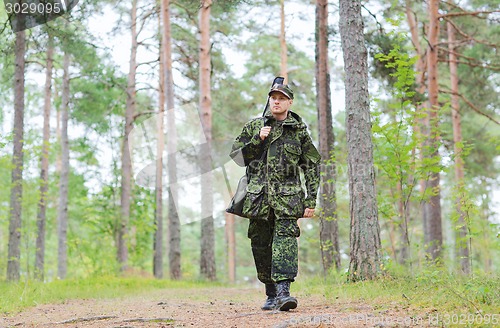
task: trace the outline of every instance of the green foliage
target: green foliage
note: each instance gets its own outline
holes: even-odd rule
[[[399,230],[399,243],[390,235],[390,245],[386,250],[397,261],[409,260],[411,264],[414,258],[400,258],[406,256],[413,257],[409,253],[413,236],[410,225],[410,203],[424,200],[431,196],[434,190],[428,190],[424,193],[418,192],[418,181],[427,180],[431,173],[442,171],[442,166],[439,158],[424,155],[437,151],[433,145],[424,144],[425,135],[417,128],[425,118],[427,114],[418,110],[413,98],[415,94],[414,87],[416,73],[413,68],[416,58],[410,56],[402,46],[408,39],[405,33],[389,33],[389,38],[395,40],[392,49],[386,53],[380,53],[375,55],[376,60],[381,61],[390,72],[389,100],[376,100],[377,107],[373,113],[373,122],[372,129],[374,141],[374,163],[378,171],[378,185],[382,184],[387,188],[378,188],[379,212],[383,221],[387,220],[389,231]],[[400,250],[394,247],[399,244],[404,254],[399,254]],[[440,132],[432,130],[431,134]]]

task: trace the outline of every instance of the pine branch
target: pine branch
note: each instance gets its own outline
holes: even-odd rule
[[[136,113],[133,117],[133,121],[134,121],[140,117],[140,116],[147,115],[152,115],[161,113],[157,110],[152,110],[154,111],[146,111],[138,113]]]
[[[441,92],[445,93],[459,96],[469,107],[479,114],[487,118],[498,125],[500,125],[500,122],[495,119],[488,114],[483,112],[478,108],[470,101],[462,95],[463,94],[452,92],[451,90],[447,90],[441,89],[438,91]]]
[[[482,40],[477,39],[474,37],[466,33],[461,29],[457,26],[453,20],[447,18],[443,18],[452,25],[456,31],[466,39],[465,41],[473,41],[482,44],[487,45],[496,49],[497,47],[498,49],[499,45]]]
[[[438,16],[438,18],[455,17],[471,15],[469,16],[475,16],[479,18],[485,18],[477,15],[482,14],[489,14],[496,13],[500,12],[499,10],[494,10],[492,11],[480,11],[468,12],[470,11],[456,12],[443,14]]]
[[[449,49],[441,47],[437,47],[441,50],[445,52],[454,54],[458,57],[468,60],[468,62],[461,61],[457,60],[457,64],[462,64],[467,65],[471,67],[479,67],[487,69],[494,71],[500,71],[500,66],[495,66],[489,65],[479,61],[475,58],[467,56],[464,55],[454,51],[450,51]],[[438,61],[443,62],[449,62],[449,60],[447,59],[441,59]]]
[[[378,27],[379,31],[379,32],[383,33],[384,31],[382,24],[379,21],[376,15],[371,12],[365,5],[361,5],[361,6],[369,15],[373,17]]]

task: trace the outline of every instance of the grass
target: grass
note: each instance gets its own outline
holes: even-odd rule
[[[46,283],[31,280],[15,283],[0,282],[0,313],[4,313],[8,314],[15,313],[27,308],[41,304],[60,303],[70,299],[104,299],[117,298],[132,295],[143,295],[154,290],[175,288],[180,289],[208,288],[221,285],[220,283],[197,281],[189,281],[185,280],[181,281],[161,280],[151,278],[135,277],[119,278],[117,277],[108,276],[104,277],[95,277],[83,279],[76,279],[58,280]]]
[[[326,278],[301,276],[292,286],[292,292],[297,293],[297,297],[323,295],[328,305],[332,305],[339,311],[356,313],[356,306],[366,305],[372,308],[375,313],[395,312],[402,311],[406,314],[427,317],[439,314],[439,326],[453,327],[452,315],[467,317],[471,315],[476,317],[480,316],[495,315],[500,325],[500,276],[476,275],[469,277],[456,276],[441,270],[429,270],[412,276],[401,274],[387,274],[376,281],[363,281],[355,283],[347,283],[345,275],[333,274]],[[63,280],[43,283],[30,280],[18,283],[0,282],[0,313],[11,314],[39,304],[60,303],[70,299],[110,299],[134,295],[141,296],[156,290],[169,289],[191,290],[231,286],[226,284],[200,281],[185,281],[157,280],[152,278],[136,277],[121,278],[110,276]],[[461,327],[496,326],[492,324],[486,324],[486,319],[482,325],[456,325]],[[210,293],[200,293],[200,299],[210,299]],[[447,323],[445,315],[449,315]]]
[[[387,275],[375,281],[364,281],[353,283],[347,283],[345,275],[335,274],[331,275],[327,278],[318,277],[305,281],[298,281],[293,288],[299,293],[307,295],[324,295],[328,303],[340,305],[346,311],[354,310],[347,305],[353,304],[353,307],[362,303],[372,306],[375,311],[396,311],[401,310],[415,316],[425,316],[429,317],[439,315],[441,325],[452,327],[454,322],[465,323],[465,325],[457,324],[462,327],[468,326],[468,318],[472,316],[476,318],[471,327],[477,327],[478,317],[488,318],[489,324],[483,319],[483,326],[488,327],[496,326],[495,322],[500,325],[500,276],[477,275],[466,277],[453,275],[441,270],[430,270],[413,276],[403,275]],[[494,317],[494,321],[490,320]]]

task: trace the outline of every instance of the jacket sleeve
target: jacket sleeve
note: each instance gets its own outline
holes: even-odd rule
[[[233,143],[232,148],[230,153],[230,157],[240,166],[247,166],[252,161],[260,158],[262,149],[262,141],[259,135],[260,128],[256,119],[245,124],[242,131]]]
[[[320,180],[320,163],[321,157],[318,151],[312,142],[311,138],[309,134],[305,128],[304,131],[304,135],[302,139],[302,153],[299,164],[303,170],[304,174],[307,193],[304,204],[305,208],[316,208],[316,201]]]

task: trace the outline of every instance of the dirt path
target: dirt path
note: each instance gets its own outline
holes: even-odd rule
[[[196,290],[174,289],[162,290],[136,296],[116,299],[74,300],[59,304],[40,305],[13,316],[0,318],[0,327],[79,327],[122,327],[274,327],[278,328],[291,327],[426,327],[430,326],[426,320],[411,319],[407,314],[393,306],[391,310],[376,311],[370,306],[360,304],[351,304],[331,303],[321,296],[296,295],[299,301],[299,307],[289,312],[261,311],[260,307],[264,300],[263,291],[250,288],[239,289],[233,288],[213,288]]]

